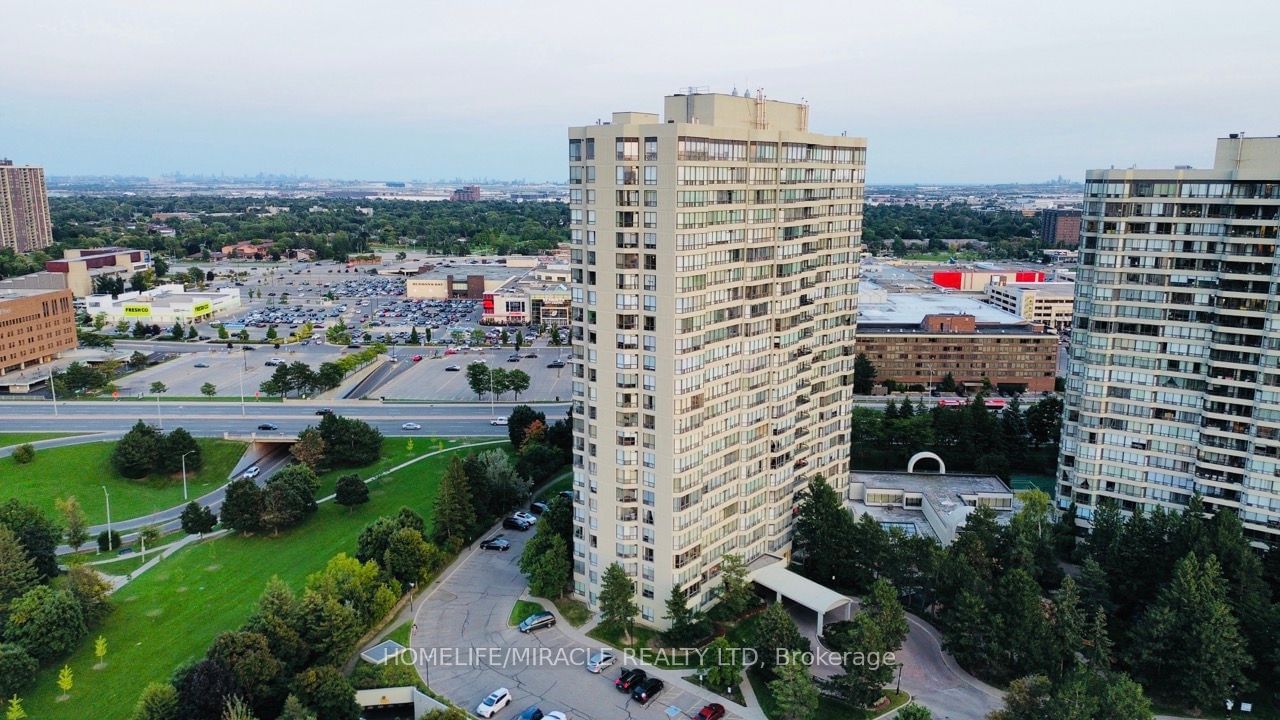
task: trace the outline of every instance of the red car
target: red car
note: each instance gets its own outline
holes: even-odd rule
[[[422,360],[423,356],[419,354],[412,356],[412,361],[414,362],[418,362]]]
[[[719,720],[725,716],[725,709],[722,704],[712,703],[702,708],[698,713],[695,720]]]

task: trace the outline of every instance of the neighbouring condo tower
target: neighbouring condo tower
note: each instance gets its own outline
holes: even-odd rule
[[[1280,532],[1280,314],[1280,259],[1277,255],[1277,210],[1280,206],[1280,138],[1246,138],[1234,135],[1218,141],[1213,169],[1131,170],[1090,171],[1087,176],[1074,314],[1072,352],[1066,385],[1066,403],[1058,482],[1059,505],[1078,502],[1081,519],[1089,521],[1100,501],[1110,500],[1126,511],[1184,507],[1196,492],[1202,494],[1209,510],[1238,512],[1252,540],[1275,540]]]
[[[27,166],[16,166],[9,160],[0,158],[0,249],[8,248],[20,253],[46,248],[53,242],[48,201],[43,168]]]
[[[616,112],[610,121],[569,129],[574,407],[574,591],[594,607],[605,568],[617,561],[633,578],[643,621],[663,627],[664,604],[674,584],[685,592],[691,606],[704,607],[716,597],[720,560],[726,553],[754,557],[789,554],[795,492],[821,473],[843,494],[847,485],[850,411],[866,148],[866,139],[809,133],[807,105],[724,94],[691,94],[666,97],[663,118],[651,113]]]

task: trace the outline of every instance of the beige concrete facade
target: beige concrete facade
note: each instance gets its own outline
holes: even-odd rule
[[[1280,272],[1277,233],[1280,227],[1280,138],[1219,139],[1214,169],[1124,170],[1090,171],[1087,175],[1071,358],[1066,383],[1066,408],[1059,466],[1058,503],[1078,502],[1082,520],[1089,521],[1099,502],[1107,498],[1126,510],[1183,507],[1198,492],[1212,509],[1238,512],[1251,539],[1275,540],[1280,534],[1280,339],[1276,277]]]
[[[43,167],[16,166],[7,160],[0,160],[0,248],[8,248],[20,253],[42,249],[52,244],[52,229]]]
[[[64,352],[75,349],[78,345],[72,294],[68,289],[55,290],[0,290],[0,376],[35,365],[51,361]]]
[[[653,113],[615,113],[609,123],[569,128],[574,395],[574,590],[594,608],[604,571],[615,561],[633,578],[643,623],[663,627],[664,604],[673,586],[684,591],[692,607],[714,603],[722,556],[735,553],[750,561],[765,554],[789,555],[795,492],[820,472],[843,494],[847,485],[849,425],[866,151],[866,139],[809,133],[807,105],[716,94],[667,96],[664,119]]]
[[[1074,301],[1074,282],[1020,283],[992,283],[987,286],[985,293],[987,302],[1031,322],[1041,323],[1056,330],[1071,326]]]

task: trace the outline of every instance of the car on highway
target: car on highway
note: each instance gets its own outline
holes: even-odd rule
[[[493,426],[508,426],[508,418],[504,417],[499,417],[491,419],[490,424]]]
[[[615,680],[614,685],[616,689],[622,692],[628,692],[640,684],[646,681],[648,677],[647,673],[643,670],[639,668],[624,668],[619,677]]]
[[[529,352],[525,354],[522,356],[525,358],[536,358],[539,356],[534,352]]]
[[[512,354],[507,359],[508,362],[520,362],[521,356],[517,354]]]
[[[419,354],[415,354],[411,358],[413,362],[420,362],[423,358],[423,356]]]
[[[550,362],[546,366],[547,368],[554,369],[558,369],[563,368],[567,365],[564,362],[558,360]]]
[[[211,366],[207,363],[203,362],[196,362],[193,367],[198,368],[208,368]]]
[[[539,629],[553,627],[556,623],[556,617],[550,612],[544,611],[527,616],[516,628],[523,633],[528,633]]]
[[[461,371],[461,367],[457,365],[450,365],[445,368],[445,372],[457,372]]]
[[[507,706],[511,701],[511,696],[508,688],[499,688],[487,696],[477,707],[475,713],[482,718],[490,718],[498,711]]]
[[[631,691],[631,695],[632,699],[644,705],[649,703],[652,699],[662,692],[665,686],[665,682],[656,677],[651,677],[635,686]]]
[[[720,720],[725,717],[726,712],[724,706],[718,703],[711,703],[702,708],[695,717],[695,720]]]
[[[486,550],[509,551],[511,543],[504,536],[498,535],[484,541],[480,544],[480,548]]]
[[[533,524],[515,517],[509,516],[504,518],[502,525],[504,529],[511,529],[521,531],[526,531]]]
[[[247,479],[251,479],[255,478],[259,475],[261,471],[259,467],[255,465],[248,468],[242,473],[242,477]]]
[[[324,416],[333,415],[334,411],[330,408],[323,408],[316,410],[314,414],[318,416]]]
[[[401,427],[402,430],[419,430],[423,427],[419,423],[413,422],[404,422]]]
[[[604,650],[599,650],[590,655],[585,665],[586,671],[598,674],[613,664],[616,658],[612,651]]]
[[[279,429],[277,424],[271,423],[262,423],[257,426],[257,430],[270,431],[274,431]]]
[[[517,511],[512,514],[512,518],[525,522],[531,525],[535,524],[537,521],[537,517],[527,512],[521,511]]]

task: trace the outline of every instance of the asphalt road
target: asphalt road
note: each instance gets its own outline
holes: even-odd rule
[[[422,425],[421,430],[408,431],[411,435],[468,436],[503,436],[507,428],[491,426],[489,421],[493,416],[506,417],[517,403],[505,402],[496,404],[492,415],[489,404],[383,404],[365,401],[258,403],[249,400],[242,409],[240,402],[159,402],[147,400],[91,401],[59,401],[57,416],[50,401],[23,400],[19,401],[0,401],[0,432],[75,431],[120,432],[139,419],[171,429],[180,426],[199,436],[255,432],[258,424],[268,422],[278,425],[280,433],[295,433],[318,422],[316,409],[327,407],[341,415],[365,420],[387,435],[407,434],[401,428],[402,423],[412,421]],[[568,407],[566,403],[536,405],[550,419],[563,419]]]
[[[495,714],[495,720],[513,717],[526,707],[537,706],[545,713],[558,709],[574,720],[662,720],[670,708],[678,708],[684,717],[690,717],[705,704],[716,700],[708,694],[696,694],[672,680],[693,671],[651,671],[668,682],[665,690],[644,707],[613,687],[613,680],[619,675],[619,663],[599,674],[588,673],[582,664],[595,648],[575,639],[559,626],[524,635],[506,624],[512,609],[527,585],[516,564],[530,532],[505,531],[513,546],[506,552],[472,550],[419,606],[410,643],[413,653],[405,655],[417,664],[432,689],[442,693],[467,710],[473,710],[486,695],[501,686],[511,690],[512,704]],[[731,710],[728,720],[737,720]]]

